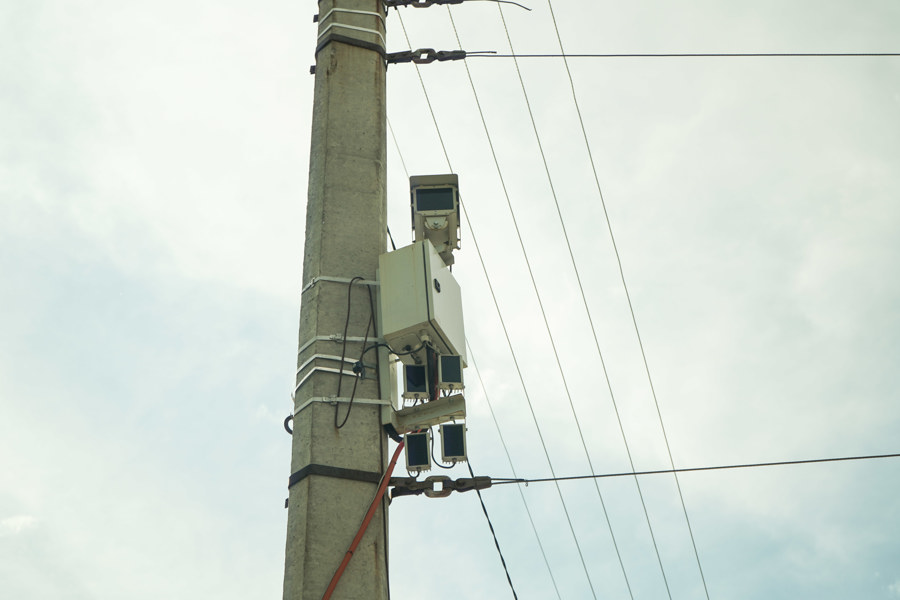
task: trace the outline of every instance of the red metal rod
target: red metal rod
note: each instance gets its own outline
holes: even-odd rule
[[[366,514],[359,530],[349,547],[342,561],[324,594],[322,600],[329,600],[335,589],[352,556],[359,544],[369,525],[390,481],[391,475],[400,453],[403,449],[405,441],[401,441],[398,445],[395,451],[379,486],[378,490],[374,499]]]

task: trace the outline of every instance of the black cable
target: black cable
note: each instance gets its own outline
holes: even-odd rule
[[[774,58],[778,57],[793,58],[840,57],[900,57],[900,53],[611,53],[557,54],[477,54],[467,53],[467,57],[508,58]]]
[[[503,555],[493,526],[482,498],[481,491],[476,488],[476,492],[483,512],[485,516],[499,556],[506,575],[506,577],[515,600],[517,600],[517,595]],[[470,463],[468,461],[467,466],[471,476],[474,480],[475,476]]]
[[[392,247],[392,251],[397,249],[389,227],[387,227],[387,234]]]
[[[380,347],[384,347],[388,349],[391,353],[397,356],[404,356],[416,353],[420,351],[428,345],[424,341],[417,348],[406,351],[400,352],[396,351],[391,348],[389,344],[381,342],[369,347],[365,349],[360,359],[367,353],[372,350]]]
[[[384,550],[385,570],[385,575],[387,590],[387,600],[390,600],[389,551],[389,526],[387,510],[390,500],[386,493],[382,498],[381,504],[382,512],[382,523]],[[379,451],[381,468],[386,472],[386,468],[384,452],[386,444],[384,440],[379,440]]]
[[[363,277],[357,276],[350,280],[348,285],[347,306],[346,316],[342,339],[342,345],[341,358],[339,368],[339,372],[337,393],[337,397],[340,397],[346,347],[347,335],[350,317],[351,299],[352,286],[356,281],[365,279]]]
[[[440,468],[449,470],[453,468],[456,464],[455,460],[450,466],[446,466],[440,463],[443,461],[438,461],[434,453],[434,441],[435,437],[432,432],[431,439],[431,454],[433,462]]]
[[[729,465],[671,469],[603,474],[532,479],[525,479],[505,478],[491,479],[494,485],[517,483],[532,483],[620,477],[628,477],[648,475],[709,471],[796,465],[841,462],[893,458],[900,458],[900,453],[890,454],[812,459]]]
[[[378,326],[376,318],[376,312],[374,299],[371,285],[367,286],[370,308],[370,319],[373,326],[373,333],[377,338],[378,334]],[[378,391],[378,399],[381,399],[380,360],[378,353],[376,353],[375,363],[376,373],[376,383]],[[364,349],[360,356],[359,363],[361,368],[366,345],[364,342],[363,347]]]
[[[288,423],[294,419],[293,414],[289,414],[284,420],[283,425],[286,432],[291,435],[293,434],[293,431],[291,427],[289,427]]]
[[[339,403],[335,405],[334,425],[336,429],[341,429],[346,423],[349,418],[352,408],[358,384],[364,373],[364,369],[361,367],[362,363],[362,356],[357,364],[360,368],[356,375],[348,404],[348,410],[343,420],[340,424],[337,424],[339,408]],[[363,345],[364,345],[368,342],[369,332],[374,320],[374,312],[372,312],[366,329]]]
[[[432,384],[430,392],[430,401],[438,400],[439,395],[439,383],[438,379],[439,375],[438,370],[438,354],[429,348],[426,351],[426,356],[431,376]]]

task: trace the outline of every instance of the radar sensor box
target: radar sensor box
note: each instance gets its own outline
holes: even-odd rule
[[[438,354],[458,355],[466,367],[465,340],[460,286],[430,241],[423,240],[406,247],[379,256],[379,289],[381,297],[381,328],[386,342],[405,364],[425,364],[425,352],[423,342],[427,341]]]

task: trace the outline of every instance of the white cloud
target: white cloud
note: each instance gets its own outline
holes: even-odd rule
[[[0,537],[15,535],[33,527],[38,522],[35,517],[28,515],[17,515],[0,520]]]

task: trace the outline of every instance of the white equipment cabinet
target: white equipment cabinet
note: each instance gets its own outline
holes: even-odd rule
[[[466,367],[466,351],[460,288],[453,275],[430,241],[424,240],[379,256],[379,273],[381,301],[381,323],[384,341],[396,352],[401,353],[420,348],[424,340],[429,340],[434,350],[440,354],[460,355],[462,362]],[[412,354],[398,356],[406,364],[424,364],[424,349]]]

